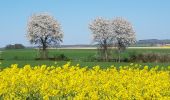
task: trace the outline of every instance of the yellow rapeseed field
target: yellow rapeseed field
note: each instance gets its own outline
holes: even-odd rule
[[[62,66],[55,66],[47,67],[46,65],[38,66],[31,67],[30,65],[26,65],[22,68],[18,68],[16,64],[12,65],[8,68],[2,69],[0,72],[0,99],[7,100],[64,100],[99,100],[97,99],[104,100],[149,100],[153,99],[160,100],[170,100],[170,70],[166,69],[158,70],[158,66],[148,70],[148,66],[146,66],[142,69],[137,68],[141,65],[132,64],[128,66],[123,66],[118,69],[116,67],[112,66],[106,69],[102,69],[101,70],[99,66],[95,66],[91,69],[86,67],[80,67],[79,65],[75,66],[72,66],[68,63]]]

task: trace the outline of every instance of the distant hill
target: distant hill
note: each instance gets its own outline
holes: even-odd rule
[[[162,46],[168,44],[170,44],[170,39],[161,39],[163,40],[155,39],[144,39],[146,40],[141,40],[137,41],[136,45],[134,46]]]
[[[170,39],[165,39],[161,40],[157,39],[147,39],[145,40],[141,40],[137,41],[137,44],[170,44]]]
[[[157,39],[146,39],[142,40],[138,40],[136,43],[137,44],[133,46],[156,46],[170,44],[170,39],[161,39],[163,40]],[[66,47],[96,47],[96,45],[80,44],[78,45],[61,45],[61,48]]]

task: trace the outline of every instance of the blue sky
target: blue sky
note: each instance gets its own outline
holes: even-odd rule
[[[64,42],[61,44],[90,44],[92,40],[91,39],[91,33],[89,29],[88,30],[88,25],[91,21],[97,17],[102,17],[111,19],[112,18],[119,16],[123,17],[129,20],[133,25],[136,32],[136,36],[137,40],[154,38],[157,39],[170,39],[170,0],[1,0],[0,5],[0,48],[8,44],[21,43],[28,46],[29,42],[25,36],[26,32],[26,26],[29,16],[35,13],[43,12],[47,12],[54,16],[61,24],[64,32]]]

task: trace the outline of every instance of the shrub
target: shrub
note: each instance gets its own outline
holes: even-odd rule
[[[61,55],[57,56],[56,60],[61,60],[68,61],[70,59],[68,57],[63,54],[59,54]]]
[[[129,62],[140,62],[144,63],[151,62],[158,62],[162,63],[166,62],[170,62],[170,55],[158,53],[141,53],[143,54],[138,54],[130,55],[129,60]]]

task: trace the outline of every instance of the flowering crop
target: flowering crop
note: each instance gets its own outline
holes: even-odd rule
[[[150,69],[146,66],[142,69],[132,67],[137,65],[124,66],[117,69],[116,67],[112,66],[106,69],[102,69],[101,70],[99,66],[95,66],[91,69],[85,67],[81,67],[78,65],[72,66],[68,63],[62,66],[55,66],[47,67],[46,65],[31,67],[30,65],[26,65],[22,68],[18,68],[16,64],[11,66],[10,68],[6,68],[0,71],[0,99],[11,100],[34,100],[32,99],[41,100],[56,100],[60,99],[88,100],[90,99],[95,100],[100,99],[104,100],[111,99],[121,100],[124,99],[128,100],[135,99],[159,99],[166,100],[170,99],[170,70],[166,69],[158,70],[158,66]]]

